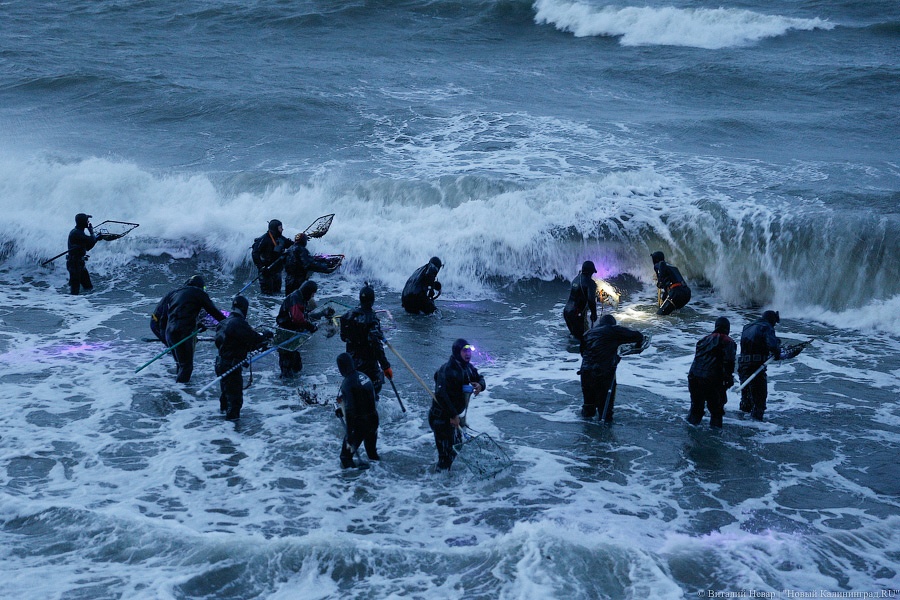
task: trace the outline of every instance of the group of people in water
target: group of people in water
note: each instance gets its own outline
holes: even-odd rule
[[[734,373],[736,364],[741,384],[741,398],[739,409],[755,420],[764,421],[767,397],[766,367],[771,361],[794,358],[806,344],[783,348],[774,328],[780,321],[779,312],[768,310],[757,320],[744,327],[740,338],[741,352],[737,357],[737,344],[730,336],[730,321],[725,317],[719,317],[715,322],[713,331],[697,342],[693,361],[688,374],[688,385],[691,402],[686,420],[693,425],[700,425],[706,410],[710,412],[710,427],[722,428],[727,398],[726,391],[735,384]],[[571,283],[570,294],[563,312],[563,317],[572,336],[579,341],[582,363],[579,371],[583,397],[582,415],[590,419],[596,414],[607,423],[612,422],[616,393],[616,372],[622,345],[633,344],[631,352],[640,352],[645,339],[642,333],[618,325],[611,313],[597,317],[597,299],[603,296],[592,276],[598,271],[592,261],[584,261],[580,274]],[[659,288],[657,315],[668,315],[686,305],[691,300],[691,291],[678,268],[667,263],[661,251],[650,254]]]
[[[342,380],[335,413],[346,425],[340,456],[342,468],[357,466],[353,458],[362,444],[370,460],[378,460],[377,437],[379,421],[376,403],[385,380],[393,381],[393,372],[384,348],[385,339],[375,307],[375,290],[367,282],[359,292],[359,305],[336,318],[333,306],[317,309],[315,298],[319,285],[308,277],[314,272],[329,273],[335,270],[335,261],[309,253],[307,233],[299,233],[291,240],[283,235],[283,223],[272,219],[265,234],[254,240],[251,254],[263,295],[279,295],[282,288],[282,272],[286,275],[285,295],[275,321],[284,341],[276,344],[282,378],[294,378],[304,368],[297,341],[317,330],[323,318],[339,328],[346,350],[335,358]],[[249,354],[264,350],[276,336],[273,331],[257,331],[248,324],[249,300],[238,293],[227,313],[218,309],[206,292],[203,278],[196,274],[161,299],[151,316],[150,329],[175,357],[177,383],[190,382],[197,334],[205,330],[201,317],[204,313],[217,322],[215,371],[220,384],[220,410],[227,420],[239,420],[243,402],[243,369],[250,364]],[[778,312],[766,311],[759,320],[744,328],[741,338],[741,356],[737,358],[728,318],[717,318],[713,332],[697,342],[695,356],[688,375],[691,405],[687,421],[699,425],[706,409],[710,411],[710,427],[721,427],[727,389],[734,385],[735,365],[742,382],[750,380],[742,390],[741,410],[762,421],[767,395],[765,367],[770,360],[794,357],[800,350],[783,348],[773,329],[779,321]],[[632,343],[632,352],[641,352],[647,341],[641,332],[621,326],[610,313],[598,317],[597,300],[603,296],[592,276],[598,272],[592,261],[584,261],[579,275],[573,280],[563,315],[570,333],[579,341],[582,363],[579,372],[583,397],[582,416],[612,422],[616,392],[616,369],[620,359],[620,347]],[[471,362],[473,348],[465,339],[455,340],[449,360],[437,370],[428,421],[434,435],[439,470],[449,470],[453,462],[470,398],[485,390],[485,379]],[[434,256],[410,276],[401,294],[402,307],[410,314],[433,314],[442,289],[437,277],[443,263]],[[71,294],[92,287],[84,262],[87,251],[105,236],[95,234],[88,215],[79,213],[69,239],[67,265]],[[687,305],[692,294],[679,270],[666,262],[662,251],[651,254],[659,292],[659,315],[666,315]]]

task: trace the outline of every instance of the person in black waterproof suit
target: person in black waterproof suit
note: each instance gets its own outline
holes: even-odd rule
[[[249,352],[262,348],[273,336],[272,332],[257,333],[245,320],[249,310],[249,303],[244,296],[236,296],[233,301],[231,312],[227,318],[218,324],[215,338],[218,354],[215,365],[216,375],[220,376],[244,362]],[[220,412],[224,413],[227,420],[239,420],[243,402],[243,388],[242,367],[238,367],[220,380]]]
[[[458,438],[458,430],[461,426],[461,417],[467,410],[470,395],[462,387],[470,384],[475,395],[481,393],[486,387],[485,379],[470,362],[474,348],[464,339],[459,338],[453,343],[450,359],[434,373],[435,387],[435,394],[428,416],[429,427],[433,430],[438,456],[437,470],[449,470],[456,456],[456,452],[453,447]]]
[[[582,344],[582,363],[579,371],[583,396],[582,417],[591,418],[599,411],[600,417],[608,423],[612,422],[616,392],[616,383],[615,378],[617,366],[621,359],[618,353],[619,346],[630,343],[642,344],[644,337],[640,332],[616,324],[615,318],[608,314],[601,317],[596,325],[585,334]]]
[[[714,331],[697,342],[693,361],[688,374],[688,384],[691,401],[687,421],[693,425],[699,425],[704,415],[704,406],[708,407],[710,414],[710,427],[721,428],[725,411],[724,407],[727,401],[726,390],[734,385],[734,374],[737,345],[730,336],[730,321],[725,317],[720,317],[715,321]]]
[[[204,289],[205,283],[202,277],[197,274],[188,279],[184,286],[172,292],[169,296],[165,337],[167,346],[172,346],[192,334],[198,327],[198,320],[201,310],[205,310],[215,321],[221,321],[225,319],[225,315],[216,307]],[[176,383],[189,383],[192,373],[196,338],[181,344],[172,350],[172,354],[175,360],[177,369]]]
[[[317,331],[318,326],[313,322],[323,317],[331,317],[335,312],[333,308],[327,307],[321,311],[312,312],[315,307],[314,296],[318,289],[318,285],[313,281],[305,281],[299,288],[290,294],[283,300],[276,319],[276,323],[280,328],[300,332],[305,331],[311,333]],[[302,371],[302,358],[299,351],[278,348],[280,372],[283,378],[293,377]]]
[[[785,357],[782,353],[781,342],[775,333],[775,325],[780,322],[780,314],[776,311],[767,310],[763,313],[760,319],[744,327],[740,340],[741,352],[738,362],[738,374],[742,383],[760,368],[771,357],[780,360]],[[740,411],[749,413],[753,419],[762,421],[766,410],[767,392],[767,372],[765,368],[741,391]]]
[[[320,257],[312,255],[307,247],[309,237],[304,233],[300,233],[295,236],[293,245],[289,247],[285,253],[285,291],[287,295],[298,289],[308,278],[310,272],[329,273],[333,271],[333,267]]]
[[[67,240],[68,252],[66,256],[66,266],[69,276],[69,286],[71,295],[78,295],[81,288],[87,291],[94,289],[86,266],[87,252],[93,248],[97,241],[112,239],[102,234],[95,236],[92,225],[89,220],[91,216],[84,213],[78,213],[75,217],[75,226],[70,232]]]
[[[253,241],[251,257],[259,273],[260,290],[263,294],[274,295],[280,294],[282,287],[282,272],[284,268],[284,252],[294,243],[283,235],[283,226],[280,220],[274,219],[269,222],[267,232]]]
[[[377,396],[371,379],[366,375],[356,370],[353,358],[347,353],[341,353],[337,358],[337,365],[343,379],[337,399],[338,407],[335,412],[339,418],[346,417],[346,430],[340,455],[340,459],[342,468],[356,467],[353,457],[362,442],[369,460],[380,460],[376,447],[379,422],[379,416],[377,410]]]
[[[657,279],[657,287],[661,290],[660,305],[656,314],[660,315],[667,315],[677,309],[683,308],[691,299],[691,290],[687,285],[678,268],[667,263],[662,252],[658,251],[651,254]]]
[[[592,261],[585,261],[582,266],[580,274],[572,281],[568,300],[563,311],[564,320],[572,336],[576,338],[579,342],[583,340],[585,332],[585,311],[590,309],[590,319],[592,327],[597,319],[597,284],[590,276],[598,271]]]
[[[342,341],[346,342],[346,350],[354,359],[356,368],[368,376],[372,381],[377,395],[380,393],[385,377],[392,379],[393,373],[382,343],[384,336],[381,329],[380,322],[373,308],[375,297],[374,290],[367,282],[359,293],[360,306],[351,310],[340,317],[340,336]]]
[[[409,277],[402,291],[401,300],[403,308],[410,314],[431,314],[437,311],[434,300],[440,296],[442,285],[437,279],[438,272],[442,267],[442,261],[436,256],[431,258],[427,264],[419,268]]]

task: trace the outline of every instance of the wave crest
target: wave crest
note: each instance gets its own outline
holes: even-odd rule
[[[621,37],[620,44],[627,46],[656,45],[682,46],[712,49],[745,46],[766,38],[782,36],[789,30],[833,29],[834,25],[822,19],[804,19],[762,14],[746,10],[721,8],[713,9],[683,9],[672,7],[657,8],[645,7],[595,7],[585,3],[554,0],[537,0],[534,5],[536,12],[535,21],[539,24],[552,24],[562,31],[572,32],[576,37],[603,36]]]

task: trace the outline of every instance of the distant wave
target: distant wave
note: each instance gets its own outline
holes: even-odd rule
[[[562,31],[572,32],[576,37],[601,36],[621,37],[620,44],[628,46],[651,45],[682,46],[715,49],[748,45],[765,38],[781,36],[790,30],[832,29],[835,25],[820,19],[803,19],[761,14],[746,10],[722,8],[712,9],[697,9],[634,7],[595,7],[584,3],[555,0],[538,0],[533,4],[536,11],[535,21],[539,24],[552,24]]]

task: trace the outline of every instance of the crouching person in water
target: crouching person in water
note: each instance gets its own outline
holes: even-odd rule
[[[376,461],[380,459],[376,449],[379,420],[376,403],[377,398],[372,381],[368,376],[357,370],[352,357],[346,352],[337,356],[337,364],[339,371],[344,378],[337,399],[338,407],[335,412],[339,418],[346,418],[346,429],[341,451],[340,458],[342,468],[349,468],[357,466],[352,458],[362,443],[369,458]]]
[[[331,317],[335,312],[333,308],[327,307],[319,311],[313,311],[315,304],[314,296],[318,289],[318,284],[314,281],[308,280],[286,297],[282,303],[276,319],[278,327],[292,331],[312,333],[318,330],[318,326],[313,322],[323,317]],[[302,358],[299,350],[287,350],[278,348],[280,372],[282,378],[292,378],[302,371]]]
[[[224,413],[227,420],[238,420],[243,402],[243,382],[241,365],[247,358],[248,353],[261,347],[273,337],[273,333],[268,331],[263,334],[256,332],[246,321],[249,305],[247,299],[238,295],[233,301],[230,315],[217,326],[215,344],[219,351],[215,365],[215,373],[220,376],[234,368],[229,374],[220,380],[220,412]]]
[[[727,401],[726,390],[734,385],[734,373],[736,358],[736,344],[730,336],[730,321],[725,317],[720,317],[715,321],[714,332],[697,341],[694,359],[688,374],[688,382],[691,404],[687,419],[691,425],[699,425],[704,415],[704,405],[710,410],[710,427],[721,428],[723,423],[724,407]]]
[[[614,317],[609,314],[602,316],[595,327],[591,328],[585,335],[582,345],[582,364],[579,371],[583,396],[582,417],[591,418],[599,411],[601,419],[608,423],[612,422],[616,391],[615,375],[620,358],[618,351],[619,346],[631,343],[642,344],[644,337],[640,332],[617,325]]]
[[[453,345],[450,359],[435,373],[435,397],[428,415],[429,424],[433,432],[438,453],[438,470],[449,470],[456,455],[453,445],[458,439],[458,430],[461,426],[461,416],[466,412],[471,394],[477,395],[485,389],[485,379],[470,362],[474,348],[465,339],[457,339]]]

